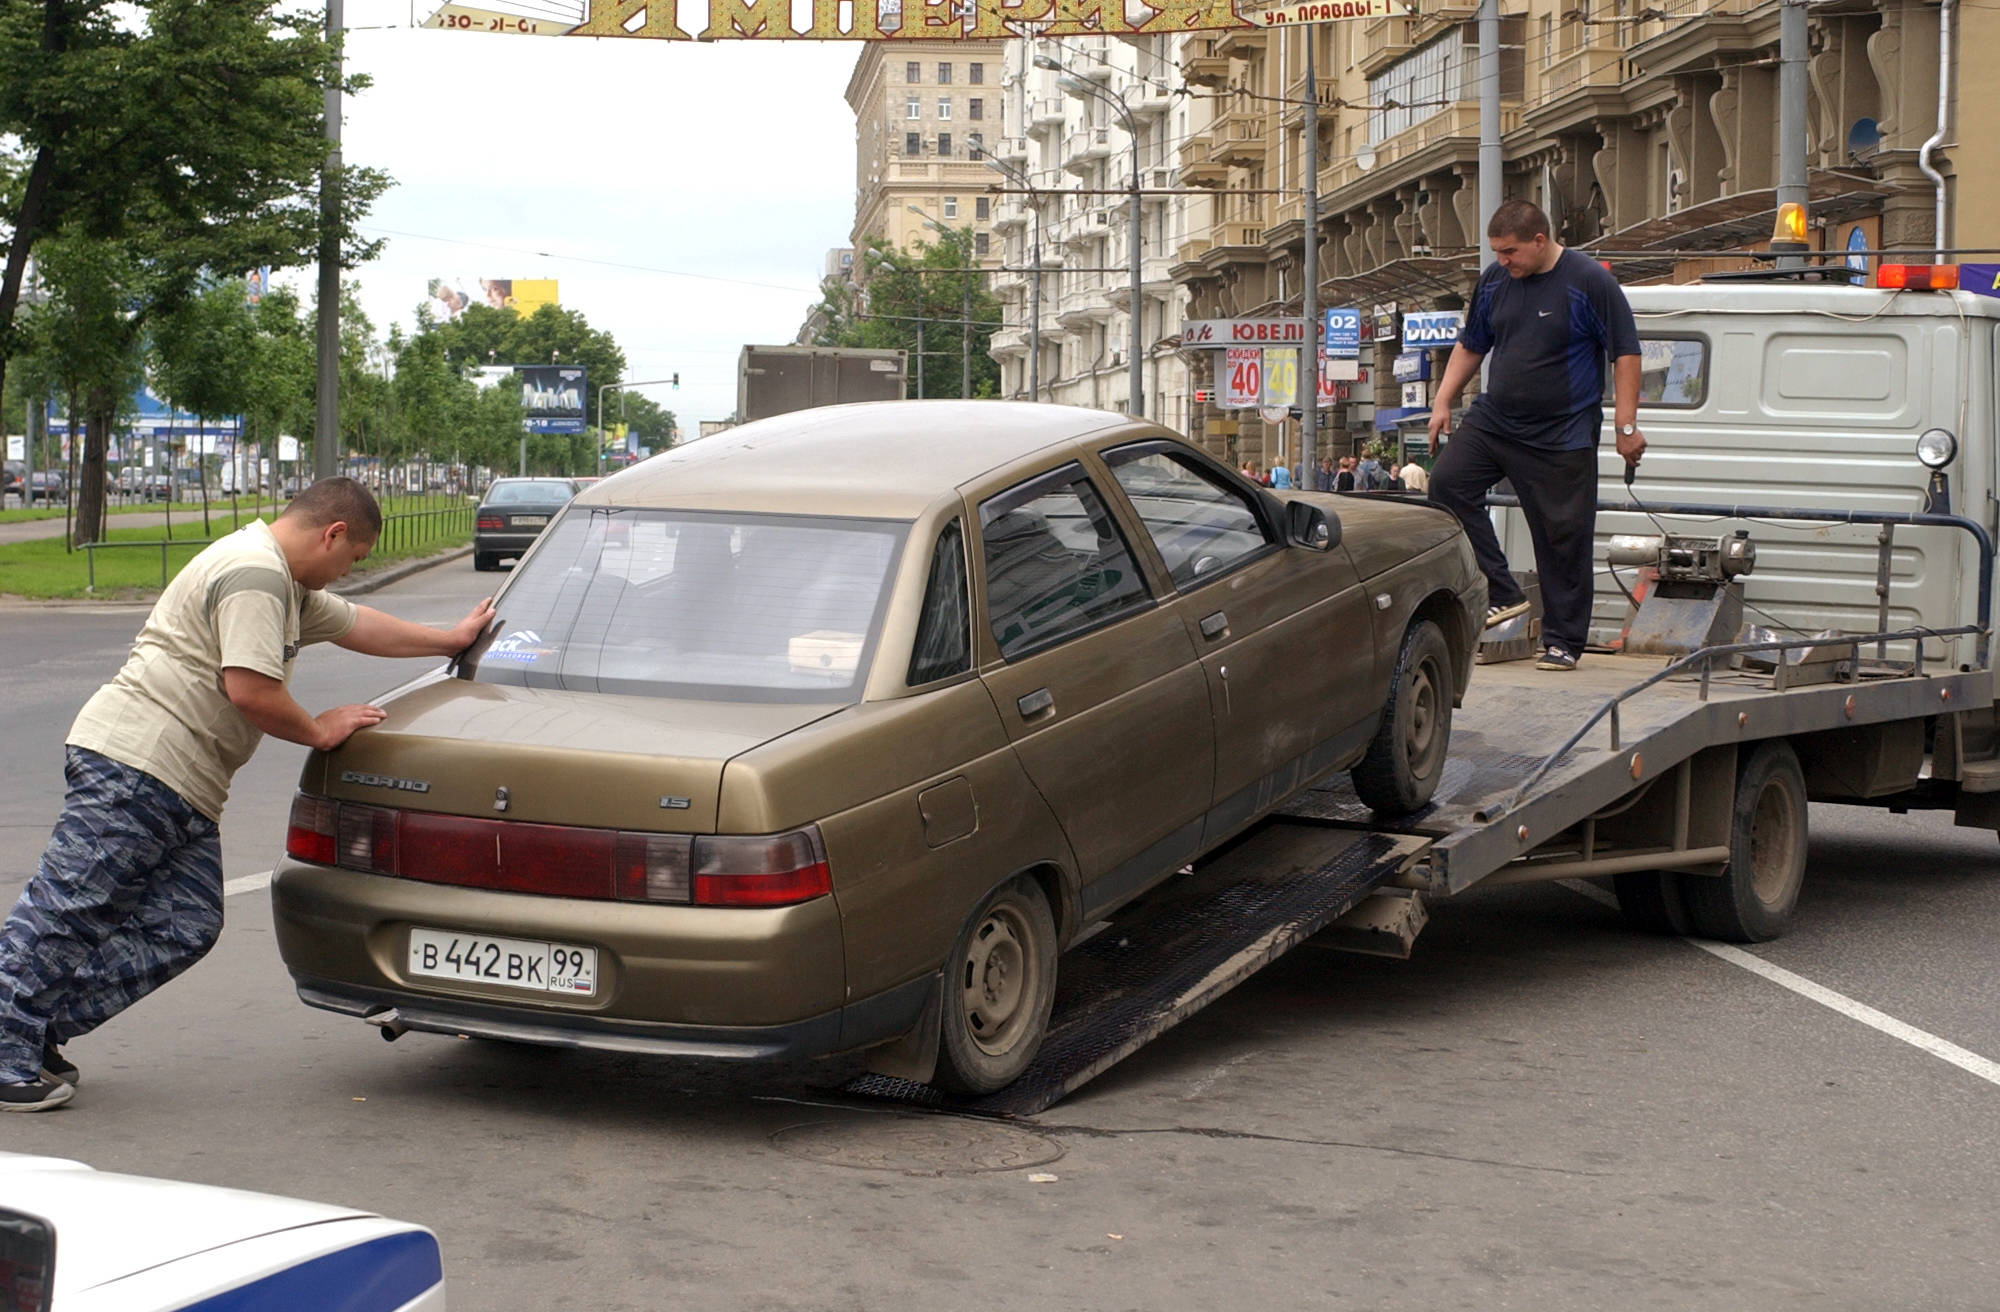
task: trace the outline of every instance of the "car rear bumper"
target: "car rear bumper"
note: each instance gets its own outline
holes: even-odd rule
[[[893,1039],[917,1024],[936,977],[924,977],[857,1003],[845,1004],[843,947],[838,911],[832,897],[771,909],[691,907],[559,898],[439,885],[330,868],[286,859],[273,874],[272,903],[279,948],[304,1002],[392,1027],[566,1046],[669,1055],[775,1060],[823,1055]],[[598,951],[598,992],[588,999],[407,974],[411,926],[593,947]]]
[[[519,555],[529,549],[539,537],[539,531],[524,531],[517,532],[489,531],[475,531],[473,543],[476,552]]]

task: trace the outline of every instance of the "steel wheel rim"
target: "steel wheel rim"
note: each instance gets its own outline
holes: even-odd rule
[[[1039,964],[1025,915],[1009,902],[991,908],[972,936],[961,979],[961,1001],[967,1032],[979,1050],[995,1057],[1008,1054],[1030,1022],[1035,1010],[1033,979]]]
[[[1428,777],[1438,743],[1439,711],[1436,682],[1430,660],[1418,663],[1406,698],[1410,709],[1409,725],[1405,740],[1407,755],[1412,776],[1419,779]]]
[[[1750,834],[1750,860],[1752,889],[1759,901],[1767,906],[1776,906],[1782,899],[1790,882],[1796,859],[1795,798],[1777,779],[1771,779],[1760,790],[1753,810]]]

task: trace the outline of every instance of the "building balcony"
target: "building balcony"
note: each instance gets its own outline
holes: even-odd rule
[[[1173,100],[1173,90],[1165,84],[1151,82],[1135,83],[1125,94],[1128,107],[1134,115],[1158,115],[1166,113]]]
[[[1231,61],[1228,57],[1211,54],[1191,54],[1182,60],[1180,65],[1184,80],[1191,85],[1220,89],[1227,86],[1232,72]]]
[[[1375,76],[1408,53],[1414,47],[1410,32],[1411,20],[1404,17],[1385,17],[1367,20],[1363,23],[1356,47],[1356,62],[1364,76]]]
[[[1208,158],[1205,142],[1200,149],[1194,149],[1195,143],[1191,142],[1188,154],[1184,157],[1179,170],[1183,184],[1190,187],[1221,188],[1227,184],[1230,166],[1219,161]]]
[[[1064,171],[1079,176],[1085,176],[1092,172],[1096,161],[1108,158],[1111,153],[1110,128],[1101,126],[1068,134],[1064,139],[1062,154]]]
[[[992,153],[1004,163],[1016,164],[1026,161],[1029,157],[1029,150],[1027,138],[1023,136],[1004,136],[999,138]]]
[[[1246,29],[1227,29],[1217,35],[1212,44],[1212,51],[1217,56],[1245,58],[1264,51],[1267,46],[1267,32],[1263,29]]]
[[[1326,190],[1335,191],[1361,183],[1371,174],[1398,160],[1414,155],[1447,139],[1469,137],[1476,141],[1479,134],[1479,107],[1477,101],[1460,101],[1444,107],[1428,118],[1395,135],[1373,144],[1374,163],[1372,169],[1364,170],[1354,158],[1339,158],[1321,174],[1330,183]],[[1523,117],[1520,105],[1502,105],[1501,126],[1503,135],[1519,128]]]
[[[1063,96],[1037,98],[1029,102],[1027,116],[1029,133],[1035,135],[1045,134],[1051,130],[1059,130],[1066,121],[1067,107]]]
[[[1540,94],[1532,104],[1538,105],[1553,102],[1585,87],[1615,87],[1627,78],[1625,51],[1616,45],[1597,45],[1582,48],[1563,56],[1543,71],[1540,77]]]

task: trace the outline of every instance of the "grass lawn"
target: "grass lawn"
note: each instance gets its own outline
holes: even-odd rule
[[[385,514],[398,513],[421,509],[450,508],[471,503],[464,498],[441,494],[421,496],[399,496],[383,498],[381,504]],[[202,503],[194,502],[114,504],[107,509],[111,516],[130,514],[158,514],[169,511],[175,516],[192,515],[198,524]],[[233,507],[240,523],[250,522],[260,505],[253,496],[233,500],[213,497],[209,503],[211,523],[220,515],[226,523]],[[64,518],[65,511],[61,503],[52,507],[16,508],[0,509],[0,524]],[[267,496],[261,504],[266,515],[270,513],[271,503]]]
[[[89,573],[85,551],[66,552],[61,536],[50,538],[0,545],[0,594],[36,599],[85,598],[128,600],[152,598],[161,588],[162,550],[154,545],[96,550],[96,591],[88,591]],[[193,519],[172,524],[172,545],[165,549],[167,577],[171,579],[204,546],[198,504]],[[405,560],[461,546],[470,541],[470,529],[405,545],[395,552],[373,552],[360,573]],[[107,537],[112,542],[156,542],[168,539],[165,527],[112,528]],[[211,521],[217,537],[232,531],[228,513],[215,517],[216,506],[211,502]],[[458,498],[432,498],[422,500],[459,506]],[[239,518],[242,525],[254,519],[246,503]]]

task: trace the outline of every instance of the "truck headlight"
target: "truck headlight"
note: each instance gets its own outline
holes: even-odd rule
[[[1916,454],[1923,464],[1933,470],[1939,470],[1950,464],[1957,455],[1957,442],[1955,436],[1948,430],[1941,428],[1931,428],[1920,435],[1916,444]]]

